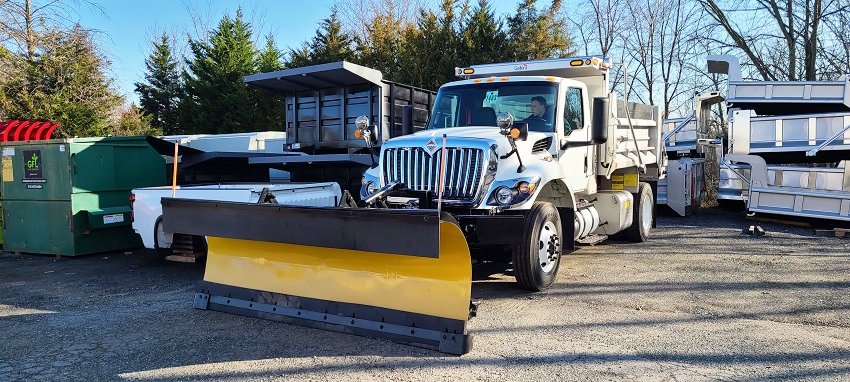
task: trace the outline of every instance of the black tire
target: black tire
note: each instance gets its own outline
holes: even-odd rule
[[[647,241],[650,237],[653,220],[654,198],[651,186],[646,183],[639,183],[638,194],[634,194],[633,209],[633,221],[631,226],[623,231],[622,238],[627,241],[638,243]]]
[[[154,239],[154,243],[155,251],[159,256],[164,257],[169,256],[173,254],[172,248],[161,248],[159,244],[159,235],[158,233],[161,228],[162,220],[160,216],[155,223],[153,235]]]
[[[515,276],[520,287],[530,291],[540,291],[550,286],[555,280],[563,250],[563,239],[560,215],[552,203],[545,202],[536,202],[529,211],[524,224],[522,239],[512,250],[512,257]],[[541,261],[541,252],[545,256],[548,251],[548,262]],[[540,240],[544,239],[546,243]]]

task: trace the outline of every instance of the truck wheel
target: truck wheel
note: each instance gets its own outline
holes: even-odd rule
[[[556,208],[549,202],[536,202],[530,210],[525,222],[522,239],[514,248],[512,257],[516,279],[521,288],[532,291],[539,291],[548,287],[554,282],[558,269],[563,247],[563,240],[560,216]]]
[[[632,242],[645,242],[649,238],[651,229],[653,224],[653,216],[654,198],[650,184],[646,183],[640,183],[637,194],[635,194],[633,210],[633,221],[631,226],[623,231],[622,239]]]
[[[161,218],[158,218],[155,224],[154,231],[154,244],[155,250],[157,254],[164,257],[169,256],[173,254],[172,248],[162,248],[159,244],[161,239],[160,238],[165,236],[165,233],[162,227],[162,222]]]

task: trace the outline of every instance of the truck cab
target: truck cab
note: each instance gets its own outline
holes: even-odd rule
[[[654,210],[653,184],[663,173],[664,158],[661,154],[660,119],[657,108],[618,101],[609,90],[608,74],[611,64],[598,56],[525,62],[482,65],[455,69],[461,80],[445,84],[439,89],[426,130],[389,140],[382,145],[378,162],[364,173],[360,198],[372,206],[392,208],[436,208],[449,213],[458,221],[471,247],[508,248],[520,284],[527,289],[539,290],[552,283],[563,251],[573,249],[576,241],[595,243],[617,234],[634,241],[647,240]]]

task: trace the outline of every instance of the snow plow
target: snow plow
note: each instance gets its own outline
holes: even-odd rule
[[[385,210],[283,206],[279,205],[170,199],[163,199],[166,229],[208,236],[208,256],[203,285],[195,297],[194,307],[271,319],[330,330],[381,338],[455,354],[463,354],[469,350],[470,340],[466,330],[466,320],[475,313],[475,306],[471,304],[471,259],[463,234],[450,216],[440,217],[435,210]]]

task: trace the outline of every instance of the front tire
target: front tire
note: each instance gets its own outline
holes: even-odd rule
[[[555,280],[563,250],[561,219],[557,209],[549,202],[535,202],[530,210],[525,222],[522,239],[513,249],[512,257],[515,276],[520,287],[532,291],[540,291],[550,286]]]
[[[637,243],[646,242],[649,238],[653,223],[653,216],[654,198],[651,186],[646,183],[640,183],[637,194],[634,194],[634,199],[633,218],[632,225],[623,232],[623,238],[628,241]]]

